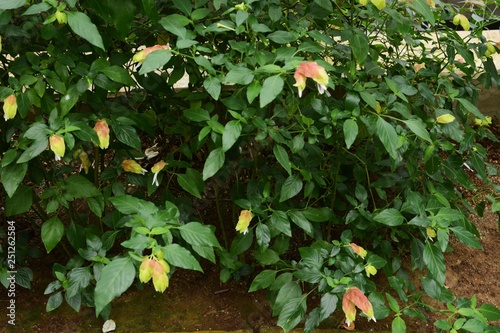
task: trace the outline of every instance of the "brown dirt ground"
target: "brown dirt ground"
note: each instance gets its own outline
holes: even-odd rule
[[[143,291],[133,287],[114,302],[111,317],[117,324],[117,332],[178,331],[257,329],[261,326],[274,326],[277,318],[272,318],[270,309],[263,292],[247,293],[250,279],[222,284],[219,279],[219,269],[204,262],[205,274],[182,270],[178,270],[172,277],[170,286],[164,294],[156,293],[149,284]],[[500,238],[498,216],[488,211],[488,206],[483,217],[471,217],[480,232],[481,240],[484,250],[476,250],[467,247],[455,240],[451,242],[454,251],[446,255],[447,267],[447,275],[446,286],[458,297],[470,297],[477,294],[478,304],[489,303],[500,308],[500,266],[497,261],[500,250]],[[32,290],[17,288],[16,326],[3,327],[5,320],[0,325],[0,332],[71,333],[101,332],[103,321],[95,318],[93,309],[82,309],[78,314],[65,304],[51,313],[45,313],[45,306],[48,298],[43,292],[48,283],[53,280],[51,272],[51,262],[63,262],[53,254],[31,262],[35,277]],[[408,332],[420,333],[435,332],[432,322],[438,319],[434,313],[427,313],[428,324],[407,317]],[[367,322],[365,318],[358,318],[356,322],[357,329],[378,330],[390,330],[391,319],[387,319],[375,324]],[[500,149],[492,148],[490,152],[490,162],[500,168]],[[337,315],[324,326],[336,329],[343,315],[338,310]],[[0,308],[5,309],[7,296],[3,292],[0,296]],[[500,175],[493,180],[500,184]]]

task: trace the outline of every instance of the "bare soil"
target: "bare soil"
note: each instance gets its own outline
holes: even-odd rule
[[[262,326],[274,326],[276,322],[263,292],[247,293],[251,278],[221,284],[219,277],[219,269],[214,265],[204,262],[204,273],[181,270],[176,271],[171,280],[170,286],[164,294],[156,293],[150,284],[143,291],[133,287],[114,302],[111,317],[117,324],[117,332],[149,332],[250,329],[256,331]],[[500,308],[500,267],[499,262],[500,246],[499,219],[497,214],[489,212],[490,208],[486,207],[484,217],[471,216],[472,220],[478,228],[484,250],[471,249],[453,239],[451,243],[454,251],[446,254],[447,270],[446,286],[458,297],[471,297],[477,294],[478,304],[489,303]],[[70,333],[82,333],[101,332],[103,321],[95,317],[93,309],[82,309],[78,314],[64,303],[61,307],[49,313],[44,310],[48,297],[43,294],[45,287],[53,279],[51,271],[52,262],[65,262],[54,253],[41,259],[33,259],[30,264],[34,271],[33,288],[29,290],[18,287],[16,295],[16,326],[4,327],[5,317],[0,324],[0,332]],[[434,313],[427,313],[428,323],[411,318],[405,318],[408,326],[408,332],[424,333],[436,331],[432,324],[439,317]],[[375,323],[368,323],[365,318],[357,318],[356,329],[377,330],[390,330],[391,318]],[[500,144],[489,148],[490,162],[500,169]],[[336,328],[341,325],[342,315],[341,311],[337,311],[335,316],[325,324],[325,328]],[[3,291],[0,295],[0,308],[5,309],[7,305],[6,295]],[[500,177],[495,177],[494,181],[500,184]],[[417,281],[419,273],[412,276]]]

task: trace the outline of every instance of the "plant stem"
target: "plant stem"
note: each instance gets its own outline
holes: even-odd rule
[[[222,216],[219,197],[219,189],[215,184],[214,186],[215,196],[216,208],[219,221],[224,241],[224,245],[227,250],[229,247],[228,239]]]

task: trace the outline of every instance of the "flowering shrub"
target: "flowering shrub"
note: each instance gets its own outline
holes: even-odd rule
[[[488,164],[481,139],[497,140],[488,130],[488,121],[476,106],[479,87],[497,87],[500,81],[492,58],[497,46],[483,36],[491,17],[488,6],[458,8],[435,1],[274,1],[188,0],[158,1],[32,0],[0,1],[3,75],[0,90],[5,120],[0,124],[2,155],[0,168],[6,217],[29,213],[38,215],[41,239],[47,252],[64,247],[69,262],[53,266],[54,281],[47,287],[49,312],[66,300],[72,307],[95,306],[97,315],[108,318],[112,300],[129,288],[136,279],[163,292],[172,281],[173,267],[202,270],[198,260],[220,261],[222,281],[243,277],[259,267],[248,291],[266,289],[279,326],[288,331],[303,321],[308,333],[334,312],[343,308],[348,326],[355,319],[356,307],[372,320],[393,316],[393,332],[406,331],[403,315],[426,319],[420,310],[422,292],[448,306],[448,319],[434,323],[439,330],[487,331],[489,320],[500,319],[499,309],[453,296],[444,286],[446,271],[444,256],[451,236],[474,248],[481,248],[476,228],[467,217],[473,210],[457,188],[475,189],[463,168],[465,162],[487,186],[496,170]],[[212,194],[218,213],[226,192],[241,216],[220,217],[219,225],[202,224],[191,207],[193,199],[204,200]],[[421,291],[415,291],[402,264],[401,252],[411,256],[411,268],[425,271]],[[385,273],[392,291],[383,295],[370,277]],[[28,287],[31,275],[28,267],[19,268],[18,282]],[[308,297],[319,294],[320,305],[308,310]],[[464,39],[445,23],[471,31]],[[239,260],[247,253],[252,264]],[[8,268],[1,267],[0,276],[4,278]]]

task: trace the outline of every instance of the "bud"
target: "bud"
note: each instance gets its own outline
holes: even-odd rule
[[[55,17],[59,24],[66,24],[67,22],[67,16],[65,12],[58,11],[55,13]]]
[[[382,10],[386,5],[386,1],[384,0],[371,0],[372,4],[374,4],[377,8],[378,10]]]
[[[445,114],[436,118],[436,121],[441,124],[447,124],[452,122],[456,119],[455,118],[453,115],[449,114]]]
[[[367,252],[363,247],[359,246],[358,245],[354,243],[350,243],[349,245],[354,252],[364,259],[367,254]]]
[[[495,47],[492,43],[488,42],[486,44],[487,49],[485,53],[486,58],[487,57],[490,57],[491,55],[496,53],[497,52]]]
[[[365,265],[365,270],[367,277],[370,277],[370,275],[375,275],[377,272],[377,270],[373,265],[369,264],[366,267]]]
[[[13,119],[15,116],[17,112],[17,100],[16,95],[12,94],[11,95],[4,99],[3,112],[4,110],[4,118],[7,122],[8,119]]]
[[[82,165],[81,165],[84,170],[85,170],[85,174],[89,174],[88,173],[91,163],[86,152],[82,151],[81,151],[79,155],[80,160]]]
[[[65,153],[65,143],[63,137],[62,137],[58,135],[53,135],[49,137],[50,149],[54,152],[55,156],[55,160],[57,161],[61,160],[61,157],[63,157]]]
[[[107,123],[104,119],[102,119],[97,121],[94,127],[94,129],[98,136],[99,140],[99,145],[101,149],[107,149],[109,145],[110,137],[109,133],[110,133],[109,127]]]
[[[468,30],[470,29],[470,23],[468,19],[465,15],[461,14],[458,14],[454,16],[453,20],[453,24],[457,25],[461,25],[463,29],[467,31]]]
[[[235,229],[237,231],[244,234],[248,233],[248,229],[250,222],[253,217],[251,212],[247,210],[243,210],[240,214],[238,222]]]
[[[436,237],[436,232],[433,228],[429,227],[427,227],[426,230],[427,237],[431,239],[431,240]]]
[[[122,166],[123,170],[129,172],[133,173],[140,174],[144,175],[147,171],[148,170],[143,169],[137,162],[133,160],[128,159],[123,161],[122,162]]]

